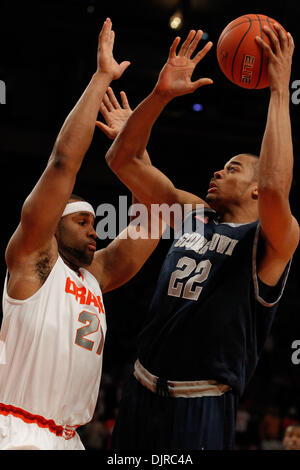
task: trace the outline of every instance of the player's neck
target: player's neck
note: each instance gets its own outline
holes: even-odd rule
[[[221,213],[219,218],[220,222],[233,223],[250,223],[256,221],[258,218],[258,211],[256,207],[250,207],[246,208],[244,207],[242,208],[237,206],[230,210],[227,210],[222,213]]]
[[[76,272],[77,275],[80,276],[80,273],[79,266],[78,266],[74,263],[66,258],[61,252],[60,255],[60,256],[63,260],[66,265],[75,272]]]

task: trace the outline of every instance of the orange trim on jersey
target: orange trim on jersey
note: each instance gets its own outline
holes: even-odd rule
[[[8,415],[12,415],[23,420],[24,422],[29,423],[33,423],[37,424],[40,428],[48,428],[51,432],[68,440],[72,438],[76,433],[74,429],[68,429],[68,426],[65,427],[60,425],[60,426],[56,424],[53,420],[49,420],[39,415],[32,414],[20,408],[11,405],[7,405],[0,403],[0,414],[7,416]]]

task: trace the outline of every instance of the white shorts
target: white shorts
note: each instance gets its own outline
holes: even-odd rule
[[[28,423],[12,415],[0,415],[0,450],[85,450],[78,434],[76,432],[73,437],[68,439],[62,436],[58,436],[46,428],[39,427],[36,423]]]

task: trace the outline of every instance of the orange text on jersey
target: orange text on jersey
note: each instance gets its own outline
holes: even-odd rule
[[[93,304],[95,306],[99,309],[99,313],[105,313],[104,310],[102,302],[100,296],[95,296],[90,290],[86,289],[87,288],[83,286],[81,287],[77,286],[74,281],[71,280],[70,277],[67,277],[65,289],[65,292],[74,295],[76,299],[76,301],[83,305],[89,305]]]

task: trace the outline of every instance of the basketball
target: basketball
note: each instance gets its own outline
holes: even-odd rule
[[[268,35],[264,32],[263,27],[267,25],[278,35],[274,27],[274,23],[282,27],[277,21],[264,15],[258,14],[248,14],[239,17],[228,24],[222,32],[217,43],[217,59],[221,70],[228,79],[235,84],[241,87],[251,89],[260,89],[268,87],[267,57],[263,49],[256,42],[255,37],[259,35],[266,43],[270,45],[270,41]]]

